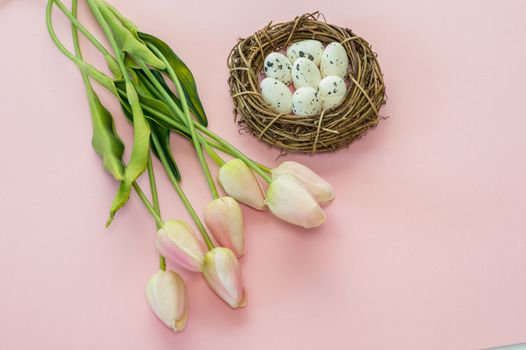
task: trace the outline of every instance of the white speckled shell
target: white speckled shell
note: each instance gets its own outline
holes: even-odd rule
[[[291,71],[292,65],[288,58],[281,53],[273,52],[268,55],[265,59],[264,64],[264,70],[266,77],[274,78],[282,82],[286,85],[290,85],[292,81],[291,75]]]
[[[319,96],[321,100],[323,109],[326,110],[339,106],[344,99],[346,95],[347,91],[346,85],[343,79],[337,76],[327,76],[320,81],[319,88]]]
[[[287,50],[287,56],[292,63],[299,58],[307,58],[314,62],[318,67],[320,64],[320,62],[324,48],[322,43],[316,40],[302,40],[304,41],[297,42],[289,46]]]
[[[321,76],[320,72],[318,68],[313,62],[306,58],[298,58],[294,63],[292,69],[292,78],[296,89],[301,88],[299,87],[309,86],[317,89],[320,81],[321,81]]]
[[[301,116],[312,116],[320,114],[321,110],[321,101],[315,88],[308,87],[302,87],[297,89],[294,94],[292,98],[292,102],[293,110],[294,114]]]
[[[349,64],[349,60],[345,48],[341,44],[336,42],[331,42],[325,49],[322,56],[320,66],[321,73],[323,77],[332,76],[330,75],[338,76],[344,78],[347,73],[348,68]]]
[[[291,113],[292,109],[292,94],[288,87],[280,81],[276,79],[272,78],[265,78],[260,82],[261,93],[265,102],[275,111],[279,113]]]

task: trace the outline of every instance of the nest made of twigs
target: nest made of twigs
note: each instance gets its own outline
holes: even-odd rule
[[[320,14],[316,12],[300,16],[289,22],[276,24],[271,23],[248,38],[242,39],[234,46],[228,58],[230,93],[233,99],[236,117],[240,116],[239,124],[260,139],[267,143],[287,151],[311,153],[332,151],[347,145],[364,134],[369,128],[377,125],[379,109],[386,101],[383,76],[375,54],[368,43],[348,29],[329,24],[319,20]],[[350,64],[346,78],[348,87],[347,95],[339,106],[331,110],[322,110],[320,115],[309,117],[275,113],[265,102],[259,90],[259,81],[266,56],[272,52],[285,51],[290,44],[304,39],[316,39],[325,45],[335,41],[341,43],[347,52]]]

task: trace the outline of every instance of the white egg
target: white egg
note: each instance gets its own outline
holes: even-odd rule
[[[331,42],[325,49],[322,56],[320,66],[321,73],[323,77],[332,76],[330,75],[338,76],[342,78],[346,76],[349,64],[349,61],[347,53],[344,47],[340,43],[336,42]]]
[[[297,42],[289,46],[287,50],[287,56],[292,63],[299,58],[307,58],[314,62],[318,66],[319,66],[322,55],[324,48],[322,43],[316,40],[302,40],[304,41]]]
[[[292,94],[288,87],[285,84],[278,80],[273,78],[266,78],[261,81],[260,86],[262,95],[265,102],[275,111],[279,113],[290,113],[292,110]]]
[[[292,103],[293,111],[296,115],[301,116],[312,116],[320,114],[321,110],[321,101],[316,90],[317,89],[308,86],[304,87],[301,87],[296,90],[292,98]]]
[[[321,76],[320,72],[318,68],[313,62],[306,58],[299,58],[293,63],[292,73],[292,77],[294,85],[296,89],[301,87],[308,86],[318,89],[317,88],[321,80]]]
[[[291,81],[291,69],[292,65],[288,58],[284,55],[280,53],[274,52],[268,55],[265,59],[264,64],[264,70],[266,77],[274,78],[282,82],[286,85],[290,85]]]
[[[319,96],[321,100],[323,109],[326,110],[339,106],[345,98],[347,91],[346,85],[343,79],[337,76],[327,76],[320,81],[319,88]]]

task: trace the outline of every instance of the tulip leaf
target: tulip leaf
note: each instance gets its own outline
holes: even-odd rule
[[[98,6],[104,18],[107,22],[112,32],[117,45],[121,51],[128,53],[148,64],[159,69],[164,69],[165,65],[158,57],[154,55],[146,45],[139,38],[136,31],[136,27],[131,27],[133,31],[130,31],[130,21],[123,23],[120,18],[125,18],[121,16],[117,17],[115,14],[115,9],[111,10],[105,2],[98,1]]]
[[[138,34],[138,28],[133,21],[132,21],[124,16],[114,7],[110,4],[106,2],[104,2],[105,5],[107,9],[111,11],[114,15],[122,24],[129,31],[138,39],[139,39]]]
[[[155,46],[162,54],[166,59],[178,78],[180,82],[188,103],[190,109],[202,125],[207,126],[208,123],[206,115],[198,94],[197,88],[194,77],[190,70],[186,65],[165,42],[156,37],[142,32],[138,32],[138,37],[148,44]]]
[[[172,114],[172,110],[161,101],[154,98],[145,87],[140,89],[138,89],[140,101],[146,117],[149,121],[152,136],[155,134],[159,140],[161,150],[165,155],[171,170],[175,177],[180,181],[180,173],[170,148],[170,127],[160,121],[151,115],[155,113],[160,113],[169,116]],[[127,102],[125,94],[120,93],[120,102],[125,115],[130,120],[132,120],[131,106]],[[159,155],[159,151],[156,146],[152,143],[152,149],[156,157],[160,159]],[[115,84],[120,92],[123,92],[123,82],[119,81]]]
[[[108,67],[115,79],[121,79],[122,77],[122,73],[118,64],[118,63],[114,57],[108,54],[107,53],[104,57],[106,61]]]
[[[147,166],[150,143],[150,129],[149,124],[143,113],[139,100],[138,95],[132,83],[125,83],[127,101],[129,102],[131,108],[134,132],[134,142],[130,159],[126,167],[125,173],[117,194],[112,204],[110,211],[110,216],[107,222],[107,226],[110,224],[117,211],[125,205],[129,198],[132,186],[135,180],[145,171]]]
[[[124,179],[125,169],[122,161],[122,157],[124,150],[124,144],[118,135],[115,130],[114,121],[109,111],[102,104],[93,90],[90,88],[87,89],[92,122],[93,135],[92,136],[92,146],[97,154],[102,158],[105,170],[112,175],[115,179],[120,181]]]
[[[160,142],[159,149],[158,149],[155,144],[152,148],[155,156],[160,160],[160,153],[162,152],[165,156],[171,171],[177,180],[180,181],[181,179],[180,173],[170,148],[170,130],[159,125],[153,122],[150,122],[150,126],[152,131],[152,135],[155,135]]]

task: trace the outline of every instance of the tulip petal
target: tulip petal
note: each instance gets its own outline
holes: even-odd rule
[[[218,177],[218,181],[226,193],[237,200],[257,210],[265,210],[264,193],[256,176],[252,170],[240,159],[233,159],[223,165],[219,170]]]
[[[307,228],[311,228],[319,226],[325,221],[325,214],[317,202],[300,181],[294,175],[284,174],[274,179],[268,188],[266,202],[271,212],[276,216],[289,223]]]
[[[191,271],[200,271],[204,260],[204,245],[197,237],[192,228],[188,224],[181,220],[168,220],[158,231],[156,244],[161,255],[183,267]]]
[[[146,291],[148,301],[150,306],[153,311],[162,322],[176,332],[180,331],[184,329],[187,321],[188,305],[186,295],[186,289],[182,277],[178,274],[172,271],[159,271],[150,278],[147,284]]]
[[[305,165],[294,161],[285,161],[272,170],[272,178],[275,179],[280,176],[287,174],[296,176],[316,200],[319,204],[325,204],[333,200],[335,196],[335,192],[331,184]]]
[[[230,249],[222,247],[216,247],[208,252],[205,256],[205,261],[202,272],[209,285],[220,298],[233,308],[239,308],[246,305],[246,295],[244,287],[239,263],[235,255]]]
[[[243,215],[242,209],[236,200],[231,197],[225,196],[227,197],[221,197],[210,202],[205,211],[204,219],[207,226],[211,233],[219,244],[230,249],[239,257],[243,255],[245,251],[245,243]]]

